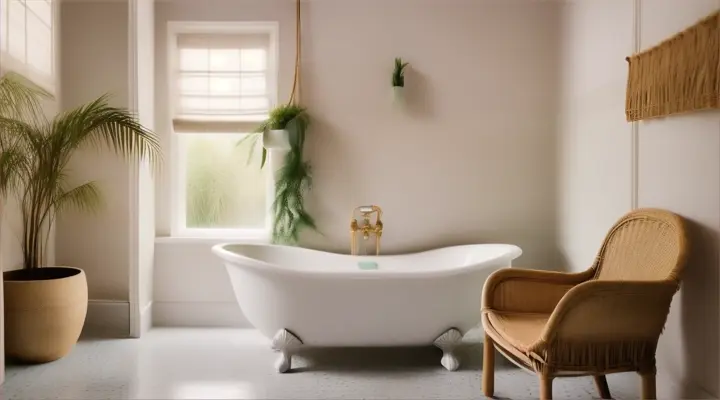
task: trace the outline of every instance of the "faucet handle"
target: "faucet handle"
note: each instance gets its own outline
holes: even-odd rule
[[[354,232],[358,230],[358,225],[357,220],[353,218],[351,221],[350,227],[350,231],[353,232]]]

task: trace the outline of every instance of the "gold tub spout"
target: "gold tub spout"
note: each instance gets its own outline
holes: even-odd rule
[[[351,216],[350,230],[351,236],[351,255],[357,255],[358,251],[357,238],[357,232],[361,232],[364,240],[368,240],[371,235],[375,235],[376,239],[376,255],[379,255],[380,251],[380,244],[383,228],[383,224],[381,218],[382,214],[382,210],[379,206],[373,205],[361,206],[354,209]],[[362,215],[363,221],[362,225],[358,224],[357,220],[355,216],[358,211]],[[374,225],[371,223],[370,218],[373,213],[376,213]]]

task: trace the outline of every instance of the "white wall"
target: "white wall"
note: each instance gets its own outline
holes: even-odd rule
[[[565,7],[562,42],[561,114],[559,119],[558,186],[559,243],[563,257],[573,270],[584,270],[590,266],[602,240],[610,227],[621,215],[631,209],[631,125],[626,122],[624,114],[624,102],[627,68],[624,58],[633,51],[633,2],[626,0],[610,0],[601,2],[580,2]]]
[[[191,242],[173,241],[165,242],[161,240],[156,245],[155,256],[154,295],[152,313],[154,326],[223,326],[250,327],[237,303],[225,268],[218,258],[211,254],[212,242]]]
[[[317,0],[303,3],[303,70],[302,103],[308,107],[313,120],[307,143],[307,155],[313,166],[315,187],[308,198],[308,206],[324,236],[308,233],[301,238],[302,246],[349,253],[348,217],[355,206],[371,203],[383,207],[385,227],[383,246],[385,253],[407,252],[454,244],[481,242],[507,242],[519,244],[525,252],[518,265],[552,269],[558,262],[555,240],[555,122],[560,5],[533,1],[409,0],[379,1]],[[211,21],[280,21],[280,99],[286,99],[291,85],[294,56],[294,2],[280,0],[206,1],[175,0],[156,2],[156,89],[157,131],[168,140],[170,133],[167,110],[166,53],[166,22],[176,20]],[[155,301],[234,302],[223,267],[202,244],[195,247],[192,266],[186,257],[181,273],[175,255],[194,251],[179,243],[174,251],[171,242],[158,245],[156,257]],[[407,74],[408,110],[404,113],[392,108],[390,80],[394,57],[402,57],[412,64]],[[170,209],[165,178],[158,190],[157,225],[159,236],[170,234]]]
[[[632,124],[625,122],[624,110],[627,64],[624,58],[633,52],[637,39],[638,49],[645,49],[690,25],[720,7],[719,0],[606,0],[602,2],[576,2],[565,7],[563,21],[562,104],[560,116],[559,165],[559,217],[560,247],[570,270],[584,270],[591,264],[604,236],[615,220],[634,206],[667,208],[692,220],[693,249],[681,292],[676,295],[658,350],[658,366],[683,385],[697,384],[714,395],[718,395],[719,320],[718,235],[720,228],[720,112],[705,112]],[[633,129],[637,129],[637,142],[633,142]],[[679,399],[684,393],[674,393]]]
[[[97,180],[103,194],[104,207],[95,215],[85,213],[67,212],[60,216],[57,226],[57,260],[59,264],[75,266],[84,269],[87,275],[90,300],[117,301],[127,311],[130,253],[130,198],[129,194],[130,170],[127,163],[119,157],[90,148],[81,150],[71,163],[71,177],[74,181]],[[61,2],[61,40],[63,47],[61,58],[62,109],[66,110],[95,99],[106,92],[113,95],[111,104],[122,107],[128,107],[128,5],[126,1],[101,2],[85,1]],[[93,313],[92,304],[88,319]]]

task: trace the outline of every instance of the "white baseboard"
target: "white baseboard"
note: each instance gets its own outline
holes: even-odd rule
[[[166,327],[225,327],[250,328],[251,326],[242,313],[237,303],[233,302],[163,302],[154,301],[152,307],[152,325]]]
[[[84,334],[97,334],[121,337],[128,337],[130,332],[130,305],[128,301],[105,300],[89,300],[87,314],[83,331]]]
[[[152,326],[153,304],[151,300],[141,311],[140,317],[141,321],[140,322],[141,336],[149,331]]]

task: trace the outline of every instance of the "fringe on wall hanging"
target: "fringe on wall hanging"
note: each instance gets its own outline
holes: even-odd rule
[[[654,47],[627,58],[629,69],[626,103],[626,116],[628,121],[633,121],[693,111],[715,108],[720,108],[720,10]]]

